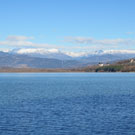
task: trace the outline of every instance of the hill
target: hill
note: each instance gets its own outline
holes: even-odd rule
[[[117,62],[113,64],[101,64],[92,66],[86,67],[81,70],[84,70],[86,72],[135,72],[135,59],[127,59],[129,60],[125,60]]]

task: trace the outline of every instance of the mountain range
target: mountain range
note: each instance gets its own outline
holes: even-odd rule
[[[135,58],[135,51],[131,50],[100,50],[93,52],[65,52],[60,51],[57,49],[46,49],[38,48],[40,49],[34,48],[24,48],[22,49],[15,49],[6,51],[1,51],[0,54],[0,67],[5,67],[22,68],[20,67],[27,68],[70,68],[83,67],[91,65],[95,65],[99,63],[112,63],[117,61],[122,60],[133,58]]]

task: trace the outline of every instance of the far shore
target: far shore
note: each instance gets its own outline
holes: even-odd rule
[[[54,72],[85,72],[85,71],[77,69],[49,69],[41,68],[43,69],[33,68],[0,68],[0,73],[44,73],[51,72],[49,73]]]
[[[35,68],[0,68],[0,73],[54,73],[56,72],[61,73],[59,72],[64,73],[97,73],[95,70],[89,70],[89,71],[83,68],[68,69],[51,69],[41,68],[43,69],[39,68],[41,69]],[[98,71],[98,73],[124,73],[124,72],[127,73],[134,73],[134,71],[123,71],[125,72],[121,71]]]

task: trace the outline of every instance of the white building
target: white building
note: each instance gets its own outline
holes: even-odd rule
[[[133,63],[134,61],[134,59],[132,59],[131,58],[130,63]]]
[[[104,65],[105,64],[102,63],[98,64],[100,67],[103,67]]]

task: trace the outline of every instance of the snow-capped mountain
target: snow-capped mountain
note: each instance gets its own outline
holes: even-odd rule
[[[21,49],[14,49],[8,52],[15,54],[23,54],[34,57],[47,58],[53,58],[57,59],[66,60],[67,59],[68,60],[72,58],[68,55],[64,53],[63,53],[57,49],[51,49],[37,48],[23,48]]]
[[[81,66],[82,64],[83,66],[96,64],[100,62],[104,63],[108,62],[112,63],[111,62],[133,58],[135,58],[135,50],[99,50],[91,52],[92,51],[82,52],[69,52],[61,51],[57,49],[53,49],[35,48],[22,48],[18,49],[8,50],[3,51],[10,54],[24,55],[26,56],[38,58],[42,58],[55,59],[64,61],[67,60],[74,60],[79,62]],[[73,62],[72,63],[74,66]]]
[[[92,51],[94,52],[90,51],[84,52],[85,51],[81,52],[69,52],[61,51],[57,49],[53,48],[55,49],[51,49],[37,48],[22,48],[18,49],[8,50],[4,51],[6,52],[14,53],[18,54],[22,54],[39,57],[46,58],[46,57],[49,58],[67,59],[79,57],[87,57],[93,55],[98,55],[113,54],[130,54],[128,55],[133,54],[133,55],[135,54],[135,50],[102,50]]]
[[[106,50],[102,51],[104,50],[95,51],[98,53],[96,54],[135,54],[135,50]]]
[[[92,53],[87,53],[87,55],[80,57],[80,60],[86,63],[91,63],[95,64],[94,63],[96,64],[100,62],[105,63],[111,63],[117,61],[124,60],[132,58],[135,58],[135,51],[133,50],[103,50],[105,51],[100,50],[98,51],[96,51]]]

